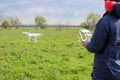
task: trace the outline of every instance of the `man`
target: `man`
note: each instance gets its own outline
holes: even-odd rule
[[[83,44],[88,50],[89,51],[95,53],[94,61],[93,74],[92,80],[120,80],[120,2],[117,2],[113,7],[112,11],[108,14],[100,19],[96,26],[96,28],[92,37],[91,41],[87,40],[83,40]]]

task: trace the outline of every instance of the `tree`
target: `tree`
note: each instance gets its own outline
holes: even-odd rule
[[[89,29],[94,29],[96,24],[100,18],[101,16],[100,15],[93,12],[89,14],[87,18],[87,22]]]
[[[21,23],[19,19],[20,18],[9,16],[7,16],[3,18],[3,21],[7,21],[9,23],[10,27],[14,27],[18,28],[18,25],[22,24]]]
[[[1,28],[1,24],[3,20],[3,18],[4,17],[0,16],[0,26]]]
[[[89,29],[88,24],[85,22],[83,22],[79,25],[82,27],[86,29]]]
[[[0,16],[0,24],[2,22],[3,18],[4,17]]]
[[[36,27],[41,27],[39,28],[43,29],[47,26],[46,19],[42,16],[36,16],[35,19]]]
[[[93,12],[91,13],[87,16],[86,21],[82,22],[80,26],[82,27],[90,30],[91,29],[92,31],[95,27],[97,23],[101,16],[100,15]]]
[[[5,16],[7,17],[4,17],[3,21],[4,21],[8,23],[9,23],[10,27],[9,25],[9,28],[14,27],[18,28],[18,25],[22,24],[21,23],[19,19],[20,18],[9,16]]]
[[[10,25],[8,21],[4,20],[1,25],[4,29],[10,29]]]
[[[16,18],[12,18],[10,21],[10,25],[13,27],[19,28],[18,27],[18,25],[22,24],[21,23],[19,19],[20,18],[14,17]]]

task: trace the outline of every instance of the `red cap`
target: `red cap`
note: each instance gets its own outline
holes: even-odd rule
[[[105,1],[105,5],[106,11],[111,12],[113,8],[116,3],[115,1]]]

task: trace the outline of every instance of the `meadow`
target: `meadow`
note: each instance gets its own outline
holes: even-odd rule
[[[93,63],[93,58],[94,54],[87,51],[78,40],[79,33],[77,32],[81,29],[79,28],[72,28],[57,30],[54,28],[41,29],[27,28],[18,28],[20,29],[16,29],[6,30],[0,29],[0,80],[91,80],[91,76],[90,75],[92,71]],[[40,33],[43,35],[39,37],[37,42],[31,41],[33,42],[28,42],[28,39],[26,35],[21,32],[35,32]]]

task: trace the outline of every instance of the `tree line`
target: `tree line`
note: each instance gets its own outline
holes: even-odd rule
[[[13,27],[18,28],[21,24],[22,26],[22,24],[19,18],[17,17],[8,16],[6,17],[0,16],[0,19],[1,27],[5,29],[11,29],[11,27]],[[39,27],[42,29],[43,29],[47,26],[47,22],[45,18],[46,17],[40,16],[36,16],[34,20],[35,20],[36,27],[35,25],[36,28]]]
[[[6,17],[0,16],[0,19],[1,27],[5,29],[10,29],[12,27],[16,27],[17,29],[17,25],[20,25],[21,23],[19,19],[20,18],[9,16]]]
[[[22,26],[22,24],[19,18],[17,17],[11,17],[13,16],[6,17],[0,16],[0,19],[1,27],[5,29],[11,29],[11,27],[13,27],[18,28],[21,24]],[[94,29],[96,24],[101,17],[100,15],[93,12],[92,12],[86,17],[85,22],[84,20],[81,24],[80,22],[80,27],[82,27],[90,30]],[[36,16],[34,19],[36,25],[35,26],[36,28],[40,27],[38,28],[44,29],[48,26],[46,18],[42,16]],[[61,26],[57,26],[60,27],[61,29]]]

